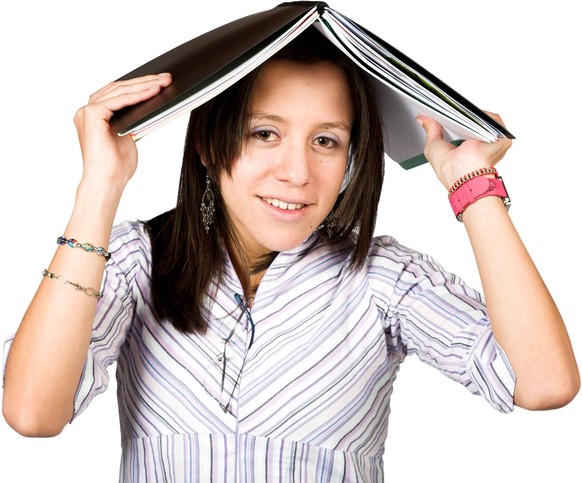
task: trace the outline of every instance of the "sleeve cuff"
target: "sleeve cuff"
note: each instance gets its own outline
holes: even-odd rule
[[[470,383],[467,387],[472,393],[481,395],[497,410],[504,413],[512,412],[514,408],[514,396],[516,375],[504,351],[495,339],[491,330],[487,330],[482,333],[473,350],[467,368]]]

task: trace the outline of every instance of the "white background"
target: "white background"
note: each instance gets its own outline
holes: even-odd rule
[[[579,51],[582,41],[574,3],[566,0],[518,2],[499,0],[480,2],[417,0],[413,1],[337,0],[329,3],[420,63],[482,108],[500,113],[518,140],[499,167],[514,201],[511,214],[566,320],[577,354],[582,360],[580,228],[580,195],[581,165]],[[274,6],[276,1],[235,2],[218,0],[202,7],[200,2],[102,0],[98,2],[35,1],[5,3],[0,14],[1,85],[0,204],[2,219],[0,290],[1,303],[0,338],[15,330],[66,225],[81,167],[72,116],[93,91],[163,52],[227,21]],[[582,482],[582,396],[562,410],[536,413],[518,409],[511,415],[502,415],[443,376],[411,358],[404,365],[396,383],[385,460],[388,482]],[[0,420],[0,482],[116,482],[120,448],[114,382],[109,391],[96,399],[86,413],[56,438],[40,440],[22,438]],[[389,161],[377,232],[392,234],[409,246],[431,253],[448,268],[479,288],[479,281],[463,227],[453,219],[444,191],[426,165],[407,172]],[[117,219],[146,219],[174,206],[185,124],[185,117],[140,140],[140,166],[123,199]]]

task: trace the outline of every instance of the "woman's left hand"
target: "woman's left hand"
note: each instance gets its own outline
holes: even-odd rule
[[[496,142],[489,143],[473,139],[467,140],[457,147],[443,139],[443,129],[439,123],[430,117],[422,115],[416,119],[425,130],[427,136],[424,154],[432,166],[438,178],[447,190],[461,177],[480,168],[491,167],[501,160],[513,142],[506,138],[498,138]],[[488,115],[502,125],[504,125],[499,115],[487,112]]]
[[[505,208],[497,197],[486,197],[469,206],[463,215],[463,224],[466,229],[474,252],[494,336],[508,357],[516,376],[514,399],[516,405],[530,409],[546,409],[560,407],[570,402],[579,390],[580,378],[576,361],[566,328],[558,309],[519,236]],[[457,147],[444,140],[442,127],[434,120],[426,116],[418,116],[427,134],[425,154],[443,185],[448,189],[461,177],[481,168],[494,166],[501,159],[512,144],[511,140],[502,138],[493,143],[489,143],[476,140],[467,140]],[[502,124],[500,117],[494,114],[489,115]]]

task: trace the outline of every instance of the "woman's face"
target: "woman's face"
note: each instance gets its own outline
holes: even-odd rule
[[[346,172],[351,130],[354,115],[349,84],[341,68],[329,62],[320,62],[307,65],[285,60],[275,60],[265,64],[256,82],[250,105],[250,126],[245,135],[241,157],[235,161],[230,175],[223,171],[219,181],[228,214],[251,262],[271,251],[284,251],[298,246],[318,227],[333,208]]]

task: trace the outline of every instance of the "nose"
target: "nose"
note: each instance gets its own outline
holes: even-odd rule
[[[311,169],[310,164],[313,156],[308,147],[303,146],[299,143],[293,143],[285,147],[280,154],[276,164],[275,173],[275,178],[292,186],[303,186],[309,182],[311,175]]]

